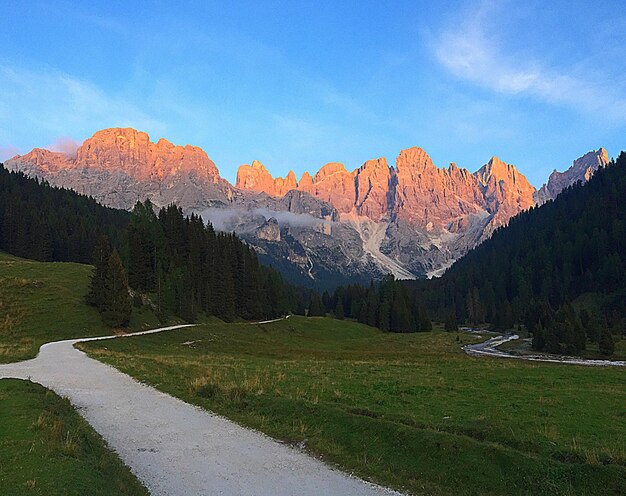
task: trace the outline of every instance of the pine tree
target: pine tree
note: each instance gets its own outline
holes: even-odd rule
[[[103,320],[108,325],[112,327],[125,326],[129,323],[132,309],[132,303],[128,289],[128,282],[126,272],[116,249],[114,250],[108,260],[108,269],[105,277],[104,286],[104,296],[106,300],[101,307]]]
[[[344,318],[344,308],[343,303],[341,299],[338,299],[337,303],[335,306],[334,310],[334,314],[335,318],[339,320],[343,320]]]
[[[104,234],[100,238],[93,255],[93,261],[94,269],[91,276],[90,284],[88,293],[86,297],[87,303],[100,309],[104,308],[108,296],[105,288],[106,280],[109,269],[109,261],[111,250],[110,244],[108,239]]]
[[[456,319],[454,312],[449,312],[447,317],[445,321],[445,328],[446,332],[456,332],[458,331],[458,327]]]
[[[541,322],[540,319],[533,332],[532,348],[539,351],[543,351],[546,346],[546,341],[545,332]]]
[[[598,343],[600,352],[606,356],[611,356],[614,352],[615,346],[613,337],[611,331],[607,327],[603,327],[600,333],[599,339]]]
[[[311,296],[308,315],[313,317],[318,316],[325,316],[325,310],[323,306],[318,292],[313,292]]]

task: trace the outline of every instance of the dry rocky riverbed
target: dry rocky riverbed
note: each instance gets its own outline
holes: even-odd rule
[[[577,357],[564,356],[534,353],[515,353],[498,348],[499,346],[507,342],[519,339],[519,335],[513,334],[496,336],[480,343],[465,345],[463,348],[468,355],[475,356],[486,356],[517,359],[531,361],[591,366],[609,366],[626,367],[626,361],[618,361],[591,359],[585,359]]]

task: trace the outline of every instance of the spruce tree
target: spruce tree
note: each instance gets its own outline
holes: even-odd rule
[[[599,339],[598,343],[600,352],[606,356],[611,356],[614,352],[615,346],[613,337],[611,331],[607,327],[603,327],[600,333]]]
[[[100,310],[104,308],[107,300],[106,290],[105,288],[107,275],[109,270],[109,261],[111,250],[110,244],[106,235],[102,235],[99,240],[93,255],[93,261],[94,269],[91,276],[89,290],[86,299],[89,304],[96,307]]]
[[[458,331],[458,327],[456,319],[454,312],[449,312],[447,317],[445,321],[445,330],[448,332],[456,332]]]
[[[343,320],[345,315],[344,314],[344,308],[343,303],[341,299],[338,299],[337,303],[335,306],[334,311],[334,315],[336,319]]]
[[[325,310],[323,306],[318,292],[313,292],[311,296],[308,315],[313,317],[318,316],[325,316]]]
[[[108,269],[105,277],[104,292],[105,301],[102,306],[102,317],[104,322],[111,327],[127,326],[130,321],[132,307],[132,303],[128,289],[128,282],[126,272],[116,249],[114,250],[109,258],[108,265]]]

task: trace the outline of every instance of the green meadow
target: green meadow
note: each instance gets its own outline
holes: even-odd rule
[[[3,379],[0,383],[0,494],[9,496],[32,495],[52,496],[73,495],[77,496],[148,495],[147,491],[115,454],[108,450],[99,435],[77,414],[68,401],[37,384],[21,380]]]
[[[611,495],[626,493],[626,376],[624,369],[529,363],[516,360],[468,357],[461,349],[462,344],[483,339],[477,336],[444,333],[388,334],[357,323],[330,319],[293,317],[287,320],[265,325],[214,323],[153,335],[78,345],[93,356],[166,392],[301,448],[363,478],[415,494],[456,495],[484,494]]]
[[[0,363],[12,362],[34,357],[42,344],[55,340],[111,334],[111,329],[104,325],[96,309],[86,304],[85,295],[88,289],[92,266],[74,263],[42,262],[22,259],[0,252]],[[135,330],[158,326],[158,321],[149,311],[134,308],[130,329]]]

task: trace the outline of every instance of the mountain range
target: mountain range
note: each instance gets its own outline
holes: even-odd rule
[[[298,181],[292,170],[286,177],[274,178],[259,161],[240,166],[234,186],[220,176],[218,168],[200,147],[175,145],[164,139],[152,143],[146,133],[127,128],[112,128],[96,132],[71,155],[39,148],[7,160],[5,167],[93,197],[107,206],[128,209],[148,198],[158,207],[176,202],[186,213],[197,212],[220,230],[234,231],[256,249],[261,259],[279,268],[292,281],[321,287],[353,281],[363,282],[390,272],[399,278],[415,278],[438,275],[469,250],[487,238],[514,215],[555,198],[564,188],[579,181],[587,181],[597,169],[608,164],[608,152],[602,148],[579,157],[565,172],[554,171],[541,189],[534,188],[518,169],[495,156],[473,173],[452,163],[446,168],[438,168],[423,149],[415,147],[401,151],[391,167],[385,158],[369,160],[353,171],[348,171],[342,163],[327,163],[314,175],[305,172]]]

